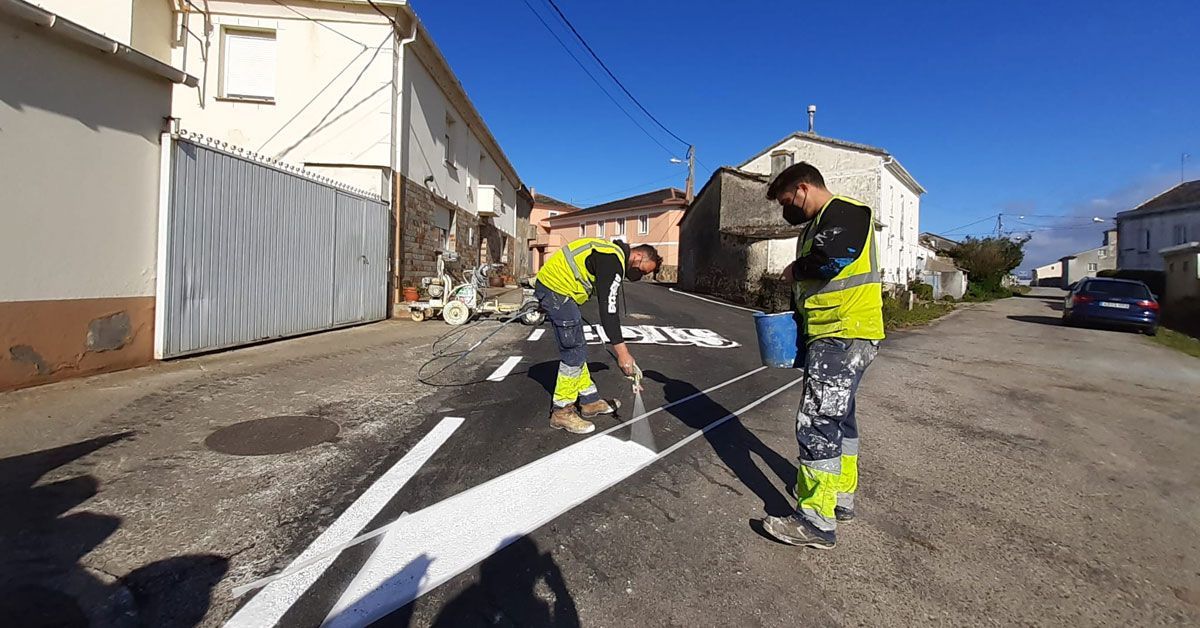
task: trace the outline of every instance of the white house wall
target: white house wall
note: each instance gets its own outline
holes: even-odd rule
[[[1155,213],[1125,217],[1118,217],[1118,268],[1126,269],[1164,270],[1164,260],[1158,252],[1162,249],[1186,242],[1200,239],[1200,207],[1188,210]],[[1181,242],[1176,236],[1175,229],[1180,226],[1184,227],[1185,232]],[[1146,240],[1147,231],[1150,239],[1148,247]]]
[[[455,108],[416,54],[406,51],[403,70],[406,93],[404,100],[407,133],[401,159],[401,172],[416,184],[427,185],[438,196],[473,214],[477,214],[478,185],[498,185],[504,206],[493,222],[502,231],[511,236],[516,234],[516,190],[512,181],[502,175],[495,155],[484,151],[480,139],[470,128],[462,112]],[[444,139],[448,113],[453,120],[451,141],[454,148],[453,165],[445,161]]]
[[[171,84],[108,55],[56,37],[47,29],[24,23],[13,23],[0,14],[0,40],[9,45],[0,60],[0,127],[3,131],[0,152],[3,223],[0,240],[0,390],[142,364],[152,359],[157,219],[161,126],[170,112]]]
[[[133,0],[27,0],[32,4],[39,6],[81,26],[124,44],[131,45],[132,16]],[[164,23],[164,35],[168,32]],[[160,0],[165,5],[168,0]]]
[[[174,114],[183,128],[219,138],[229,144],[290,162],[315,167],[350,184],[383,194],[381,171],[390,167],[393,55],[392,26],[378,14],[327,11],[305,3],[294,3],[297,13],[273,4],[253,4],[210,1],[212,32],[206,36],[204,16],[194,13],[187,17],[189,42],[175,48],[174,65],[201,78],[200,89],[176,87]],[[275,100],[269,103],[224,98],[221,82],[224,28],[261,29],[275,31],[277,67]],[[319,23],[301,16],[320,16],[326,21]],[[333,165],[333,169],[320,169],[321,164]],[[207,53],[201,42],[209,42]]]
[[[908,186],[903,183],[889,170],[882,168],[882,184],[880,188],[880,200],[877,206],[877,217],[884,225],[883,229],[877,232],[880,263],[885,282],[906,283],[917,277],[923,269],[923,264],[919,259],[919,195]]]

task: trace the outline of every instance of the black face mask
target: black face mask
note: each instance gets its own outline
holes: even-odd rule
[[[793,203],[783,206],[782,211],[783,218],[790,224],[796,226],[803,224],[807,220],[803,207],[795,204],[795,196],[792,202]],[[807,202],[807,192],[804,201]]]
[[[626,276],[627,280],[634,282],[638,281],[643,277],[645,273],[635,266],[629,266],[626,271]]]
[[[787,205],[782,208],[782,214],[785,221],[792,225],[800,225],[807,221],[803,209],[795,205]]]

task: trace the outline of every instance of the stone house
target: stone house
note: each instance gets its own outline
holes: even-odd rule
[[[679,281],[683,288],[737,295],[755,291],[762,276],[778,273],[795,259],[800,229],[783,222],[778,205],[765,199],[765,190],[770,178],[799,160],[811,163],[821,171],[831,192],[854,198],[871,206],[875,212],[875,235],[884,283],[902,285],[921,275],[925,265],[918,261],[919,201],[925,190],[892,155],[883,149],[821,136],[808,132],[796,132],[775,143],[737,167],[718,168],[697,195],[681,224]]]
[[[1200,237],[1200,179],[1180,184],[1150,199],[1133,209],[1117,214],[1116,219],[1119,236],[1118,268],[1124,270],[1164,270],[1164,259],[1158,252],[1164,248],[1185,244]]]

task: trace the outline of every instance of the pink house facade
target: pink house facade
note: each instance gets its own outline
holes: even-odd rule
[[[680,222],[687,207],[684,192],[675,188],[666,188],[583,209],[569,211],[560,206],[544,205],[541,209],[545,217],[534,222],[539,225],[538,241],[531,244],[535,268],[539,268],[544,260],[564,244],[580,237],[596,237],[612,240],[621,240],[633,246],[648,244],[655,246],[663,258],[663,267],[659,276],[672,281],[678,267]],[[535,200],[533,219],[539,218],[539,203]]]

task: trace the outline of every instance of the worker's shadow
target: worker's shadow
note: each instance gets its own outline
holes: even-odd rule
[[[553,396],[554,391],[557,379],[559,364],[559,360],[553,360],[536,364],[529,367],[526,372],[527,376],[537,382],[546,390],[547,394]],[[588,371],[593,374],[609,370],[609,366],[603,362],[588,362]]]
[[[749,488],[762,500],[764,512],[769,515],[783,516],[792,513],[794,509],[787,494],[780,491],[752,458],[752,454],[763,461],[785,487],[793,486],[797,477],[798,469],[793,463],[773,450],[742,424],[739,417],[735,416],[723,424],[703,434],[714,451],[745,487]],[[714,421],[730,415],[730,411],[688,382],[671,378],[658,371],[644,371],[646,378],[663,384],[667,410],[681,422],[697,430],[702,429]],[[694,396],[689,401],[675,405],[668,404]]]

